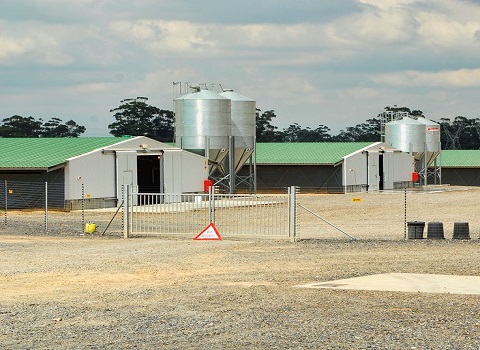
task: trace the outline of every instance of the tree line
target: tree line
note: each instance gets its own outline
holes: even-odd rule
[[[273,124],[276,115],[274,110],[262,111],[257,108],[256,115],[256,142],[373,142],[380,141],[381,137],[380,130],[381,120],[379,116],[368,119],[364,122],[341,130],[337,135],[331,134],[330,128],[321,124],[314,128],[303,127],[298,123],[294,123],[281,130]],[[148,104],[148,97],[122,99],[120,106],[110,110],[115,121],[108,125],[109,132],[114,136],[146,136],[162,142],[174,142],[174,113]],[[86,128],[71,120],[64,123],[60,118],[52,118],[46,122],[41,119],[37,120],[32,117],[24,117],[16,115],[0,121],[0,137],[78,137],[85,132]],[[480,149],[480,118],[469,119],[462,116],[458,116],[453,119],[447,118],[442,118],[436,122],[441,125],[441,139],[442,149]],[[421,110],[411,110],[407,107],[387,106],[384,111],[393,112],[404,112],[414,117],[424,116]]]
[[[326,126],[321,124],[317,127],[313,129],[309,127],[303,128],[298,123],[294,123],[282,130],[273,125],[273,120],[276,116],[273,110],[264,112],[260,114],[261,110],[257,110],[256,131],[256,138],[257,142],[376,142],[381,140],[381,119],[379,116],[368,119],[364,122],[341,130],[338,134],[334,135],[330,134],[330,129]],[[440,126],[440,140],[442,149],[480,149],[480,118],[476,118],[470,119],[462,116],[458,116],[452,119],[448,118],[440,118],[437,122]],[[393,107],[387,106],[384,111],[399,112],[404,112],[413,117],[424,117],[423,112],[419,110],[411,110],[407,107]]]
[[[17,115],[16,115],[3,119],[0,124],[0,137],[13,138],[17,137],[20,138],[34,138],[43,137],[47,138],[76,137],[85,132],[86,128],[84,126],[78,125],[75,121],[71,120],[64,123],[61,119],[55,117],[45,122],[40,118],[38,120],[32,117],[24,117]]]

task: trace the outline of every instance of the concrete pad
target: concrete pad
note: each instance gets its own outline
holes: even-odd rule
[[[480,294],[480,277],[474,276],[441,275],[429,274],[391,273],[385,274],[372,275],[354,278],[344,279],[296,286],[294,287],[306,288],[329,289],[354,290],[386,291],[407,292],[438,293],[451,294]]]

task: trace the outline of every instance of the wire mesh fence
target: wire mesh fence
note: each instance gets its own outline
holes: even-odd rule
[[[424,222],[423,238],[427,238],[428,223],[441,223],[446,240],[454,238],[455,223],[467,223],[471,239],[480,238],[480,222],[479,209],[480,188],[471,187],[430,186],[429,187],[394,191],[349,193],[345,194],[296,194],[295,199],[296,205],[292,205],[287,194],[238,195],[216,194],[214,198],[209,198],[209,194],[135,194],[135,203],[132,207],[132,219],[129,223],[134,234],[185,233],[193,237],[213,221],[222,236],[251,237],[259,236],[269,238],[286,237],[295,230],[297,240],[308,239],[346,239],[403,240],[408,238],[408,222]],[[10,234],[61,235],[85,235],[86,224],[93,223],[96,227],[96,234],[100,234],[123,237],[125,225],[124,209],[113,206],[100,209],[91,209],[80,201],[76,209],[66,208],[63,202],[63,186],[57,184],[10,182],[0,182],[0,232]]]
[[[86,210],[83,214],[81,210],[63,211],[50,209],[46,216],[44,211],[38,210],[14,210],[8,211],[6,219],[0,227],[0,232],[17,235],[22,234],[32,235],[75,236],[87,234],[85,230],[87,223],[94,223],[96,228],[94,234],[99,234],[109,236],[122,236],[123,230],[123,223],[121,210],[115,217],[115,211]]]
[[[423,238],[428,238],[427,232],[429,223],[442,222],[444,229],[444,237],[450,240],[453,236],[455,222],[469,222],[470,238],[479,238],[480,232],[480,223],[478,199],[480,194],[480,187],[470,187],[430,186],[422,188],[392,191],[353,193],[329,195],[321,195],[299,194],[298,199],[299,206],[297,237],[301,239],[350,239],[349,235],[359,239],[390,240],[399,240],[408,239],[409,223],[418,222],[424,222]],[[314,216],[311,211],[321,217]]]
[[[64,207],[64,187],[63,183],[34,182],[8,181],[4,180],[0,186],[2,187],[0,195],[0,199],[3,210],[14,209],[31,209],[31,210],[48,208],[63,209]]]
[[[64,199],[64,188],[63,184],[40,182],[2,181],[0,185],[0,213],[2,218],[0,230],[12,234],[37,234],[60,235],[75,235],[84,234],[86,223],[95,223],[97,233],[112,235],[121,235],[123,231],[122,211],[116,212],[116,208],[97,210],[89,209],[88,202],[81,206],[82,200],[79,200],[78,209],[74,210],[68,208]]]

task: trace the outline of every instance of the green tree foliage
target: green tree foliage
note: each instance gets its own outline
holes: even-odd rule
[[[331,136],[329,134],[330,129],[324,125],[319,125],[316,129],[312,129],[308,127],[302,128],[298,123],[294,123],[287,128],[283,130],[284,142],[327,142],[331,140]]]
[[[284,137],[283,133],[278,131],[277,127],[271,124],[272,120],[276,117],[275,113],[273,110],[262,112],[264,113],[260,114],[261,110],[257,109],[256,116],[256,142],[282,142]]]
[[[420,110],[411,110],[410,108],[406,107],[397,107],[396,105],[392,106],[394,107],[388,106],[384,108],[385,111],[398,112],[407,112],[410,116],[417,117],[424,117],[424,115],[422,111]]]
[[[86,128],[77,124],[77,123],[71,120],[63,124],[61,119],[57,118],[53,118],[44,124],[42,119],[37,120],[32,117],[24,117],[17,115],[11,116],[13,117],[3,119],[0,125],[0,137],[11,138],[17,137],[20,138],[36,138],[41,137],[50,138],[73,137],[78,137],[85,132]]]
[[[379,116],[368,119],[363,123],[348,127],[340,131],[338,135],[330,135],[328,126],[320,125],[314,130],[308,127],[304,128],[296,122],[281,131],[271,123],[276,116],[273,110],[267,111],[261,114],[257,111],[257,142],[370,142],[376,142],[381,140],[380,129],[381,120]],[[448,118],[441,118],[438,122],[441,126],[441,139],[442,149],[480,149],[480,118],[470,119],[460,116],[456,116],[453,121]],[[384,110],[388,112],[400,113],[403,112],[414,118],[425,117],[421,110],[413,110],[404,106],[399,107],[395,105],[385,107]]]
[[[339,134],[331,138],[333,141],[342,142],[366,142],[370,141],[373,142],[380,141],[381,136],[380,133],[380,118],[371,118],[364,123],[358,124],[353,127],[348,127],[344,130],[341,130]]]
[[[441,126],[441,141],[442,149],[480,149],[480,118],[470,119],[460,116],[456,116],[453,121],[448,118],[441,118],[438,122]]]
[[[79,135],[85,132],[86,128],[77,124],[77,123],[72,120],[67,121],[65,124],[62,124],[62,120],[58,118],[52,118],[47,122],[43,124],[41,132],[42,137],[62,138],[67,137],[79,137]]]
[[[110,110],[113,114],[116,121],[108,126],[111,134],[118,137],[127,135],[136,136],[146,136],[164,142],[172,142],[174,138],[174,116],[173,111],[163,110],[145,103],[149,99],[145,97],[138,97],[136,98],[122,100],[120,106]]]
[[[13,117],[3,119],[0,128],[0,136],[7,138],[33,138],[40,137],[42,129],[42,122],[36,120],[32,117],[24,117],[17,115],[11,116]]]

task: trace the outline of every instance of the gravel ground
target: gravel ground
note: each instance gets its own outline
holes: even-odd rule
[[[467,240],[403,240],[403,226],[396,227],[390,234],[381,237],[378,226],[382,223],[386,233],[391,225],[388,220],[371,222],[376,226],[368,238],[369,223],[360,225],[355,233],[363,239],[352,241],[342,235],[317,239],[320,233],[312,233],[313,239],[297,242],[229,239],[201,242],[174,237],[135,238],[124,240],[118,235],[56,235],[35,234],[13,227],[0,230],[0,349],[456,349],[480,349],[480,295],[463,295],[293,288],[296,285],[389,272],[451,274],[480,276],[480,239]],[[330,200],[336,205],[346,196],[305,203],[332,216],[337,224],[355,230],[348,212],[341,222],[338,211],[324,211]],[[449,203],[442,195],[431,194],[426,202]],[[465,191],[464,210],[470,210],[468,203],[478,192]],[[439,213],[424,210],[421,215],[429,220]],[[363,204],[376,202],[375,196],[364,196]],[[301,233],[317,224],[305,221]],[[457,220],[458,214],[450,213],[447,220]],[[378,198],[378,206],[384,206],[384,196]],[[396,204],[402,197],[391,195]],[[376,210],[372,203],[367,210]]]
[[[480,276],[478,240],[464,241],[304,241],[299,243],[238,241],[202,242],[148,238],[124,240],[89,236],[61,238],[8,236],[0,236],[0,286],[2,297],[0,305],[0,343],[3,349],[350,349],[480,349],[479,296],[438,294],[299,289],[293,285],[386,272],[435,273]]]

